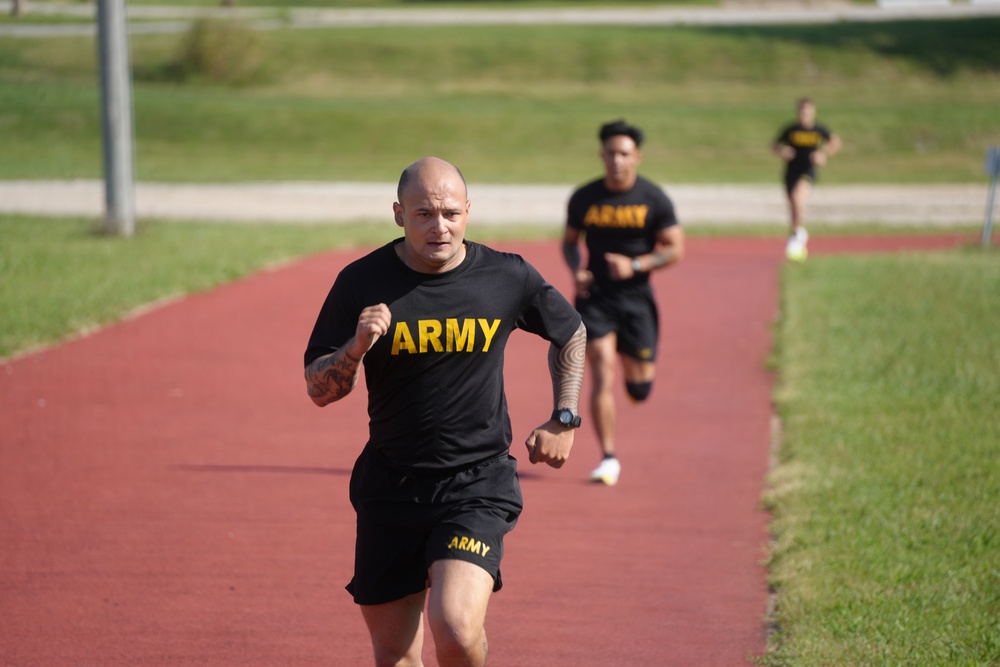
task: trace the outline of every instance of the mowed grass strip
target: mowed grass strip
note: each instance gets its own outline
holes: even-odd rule
[[[970,250],[939,253],[824,257],[784,269],[782,312],[776,349],[781,374],[776,399],[783,421],[783,439],[769,497],[775,540],[768,565],[776,593],[775,634],[765,665],[802,667],[840,665],[986,666],[1000,664],[1000,310],[1000,263],[995,251]]]
[[[1000,55],[995,46],[1000,19],[744,27],[502,26],[287,30],[209,34],[192,54],[191,34],[143,35],[132,40],[137,176],[144,181],[320,180],[393,181],[414,158],[432,153],[454,161],[472,182],[580,183],[594,174],[599,123],[623,116],[647,130],[643,169],[648,176],[664,183],[778,182],[780,166],[768,147],[782,125],[793,118],[795,98],[807,94],[817,99],[820,119],[844,137],[845,148],[821,175],[828,183],[981,182],[985,150],[1000,142]],[[98,78],[94,38],[26,39],[0,38],[0,130],[5,138],[0,178],[98,178],[101,172]]]
[[[94,221],[85,219],[53,219],[0,215],[0,360],[119,320],[136,308],[160,300],[201,291],[302,256],[326,250],[382,244],[401,234],[391,219],[338,225],[197,223],[144,221],[132,239],[99,234]],[[554,230],[513,225],[469,228],[469,239],[494,240],[551,236]]]

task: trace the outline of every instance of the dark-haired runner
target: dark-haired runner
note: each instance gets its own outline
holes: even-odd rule
[[[305,375],[309,397],[321,407],[350,394],[364,364],[371,436],[355,465],[350,484],[351,501],[357,512],[355,575],[348,588],[361,608],[372,638],[376,665],[421,666],[425,604],[440,666],[484,666],[487,652],[485,617],[491,594],[502,586],[500,571],[504,535],[514,527],[523,505],[514,460],[509,451],[512,435],[503,386],[503,358],[509,334],[520,328],[550,341],[549,368],[553,385],[553,413],[525,440],[530,462],[560,467],[568,458],[579,419],[577,408],[585,361],[585,330],[575,309],[522,258],[463,240],[470,210],[465,181],[456,167],[438,158],[422,158],[401,175],[393,216],[405,235],[342,269],[318,317],[305,354]]]
[[[661,188],[638,174],[644,135],[640,129],[620,120],[603,125],[598,134],[606,175],[577,189],[569,200],[562,252],[573,274],[576,290],[576,305],[587,328],[587,355],[592,373],[591,415],[602,452],[602,460],[590,479],[612,485],[618,482],[621,466],[617,456],[615,437],[617,410],[613,391],[617,358],[622,360],[626,390],[632,402],[646,401],[653,387],[658,339],[658,314],[648,275],[682,260],[684,251],[684,235],[671,202]],[[585,239],[587,262],[583,269],[579,240]]]

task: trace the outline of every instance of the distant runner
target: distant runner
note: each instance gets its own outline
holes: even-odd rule
[[[801,98],[797,104],[797,121],[783,129],[772,145],[772,151],[786,162],[784,180],[790,214],[790,231],[786,246],[786,254],[789,259],[802,262],[807,256],[808,233],[802,222],[804,209],[813,184],[817,179],[816,167],[824,165],[842,147],[840,138],[815,120],[816,110],[814,103],[808,98]]]

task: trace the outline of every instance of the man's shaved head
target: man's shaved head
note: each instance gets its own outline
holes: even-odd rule
[[[402,171],[397,188],[397,200],[402,204],[404,191],[412,184],[431,181],[437,181],[444,177],[456,175],[461,182],[465,198],[468,198],[467,186],[464,177],[458,168],[445,160],[435,157],[425,157],[418,160]]]

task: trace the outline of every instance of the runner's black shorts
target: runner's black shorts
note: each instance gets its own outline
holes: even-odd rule
[[[787,194],[791,195],[799,180],[805,178],[812,182],[817,181],[817,176],[815,168],[810,164],[807,166],[795,166],[789,163],[785,173],[785,186]]]
[[[611,333],[617,333],[617,351],[643,361],[655,361],[659,335],[659,322],[658,311],[651,285],[647,283],[609,287],[596,284],[591,286],[588,297],[578,296],[575,305],[586,327],[588,340],[598,339]]]
[[[366,447],[356,461],[350,483],[350,499],[357,513],[357,531],[354,578],[346,587],[358,605],[370,605],[386,603],[423,591],[427,586],[429,566],[440,559],[460,559],[480,566],[494,578],[494,592],[502,587],[500,564],[503,553],[503,538],[515,525],[523,507],[521,490],[516,471],[516,460],[507,451],[461,471],[445,471],[438,474],[412,472],[391,463],[371,447]]]

